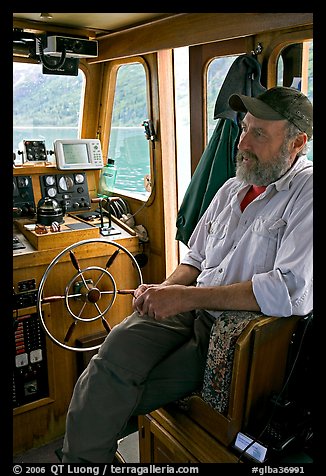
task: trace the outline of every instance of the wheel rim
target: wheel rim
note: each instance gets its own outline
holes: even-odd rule
[[[143,283],[141,270],[136,260],[130,251],[120,244],[114,241],[105,241],[101,239],[90,239],[80,241],[69,246],[64,249],[50,262],[41,279],[38,291],[37,300],[37,312],[43,328],[50,339],[57,345],[67,350],[72,350],[78,352],[83,352],[97,350],[102,344],[80,347],[73,345],[69,345],[69,341],[77,325],[92,322],[101,319],[103,326],[108,333],[111,329],[109,323],[106,321],[105,316],[115,303],[117,294],[131,294],[128,290],[119,290],[113,276],[108,270],[120,252],[124,253],[130,258],[131,262],[135,269],[138,280],[138,285]],[[54,302],[62,299],[69,316],[72,320],[63,340],[59,340],[50,330],[45,321],[42,309],[42,305],[46,302]],[[50,274],[53,269],[68,253],[73,265],[77,271],[68,282],[65,287],[63,295],[46,297],[43,296],[44,288]],[[76,248],[93,243],[98,243],[114,247],[115,251],[111,255],[104,268],[100,266],[89,266],[82,269],[79,265],[78,260],[73,251]],[[99,273],[99,277],[92,284],[85,276],[89,273]],[[107,290],[100,290],[100,284],[105,278],[113,289]],[[73,300],[78,301],[81,305],[80,313],[76,313],[73,309]],[[83,313],[87,305],[87,311],[94,308],[94,316],[83,317]],[[80,292],[72,292],[73,288],[79,282],[81,287]],[[102,308],[101,298],[108,299],[108,303]]]

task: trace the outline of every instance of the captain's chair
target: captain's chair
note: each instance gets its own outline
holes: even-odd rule
[[[283,444],[287,445],[285,434],[273,435],[279,428],[272,425],[271,415],[275,410],[273,400],[284,397],[284,386],[293,356],[289,353],[297,332],[301,323],[306,329],[306,321],[310,321],[312,316],[303,317],[295,316],[284,318],[264,316],[255,312],[224,312],[212,328],[203,386],[198,392],[182,400],[165,406],[139,419],[140,463],[223,462],[239,462],[239,457],[244,460],[244,455],[234,448],[234,442],[239,432],[250,435],[253,440],[259,436],[262,428],[269,427],[262,440],[273,437],[284,439]],[[282,418],[286,418],[286,412]]]

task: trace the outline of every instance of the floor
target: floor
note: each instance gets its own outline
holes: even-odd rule
[[[56,453],[56,450],[61,450],[63,438],[60,438],[46,445],[36,449],[32,449],[22,454],[16,455],[13,459],[13,463],[59,463],[60,460]],[[120,440],[118,447],[118,450],[126,463],[139,463],[138,432],[135,432]]]
[[[60,460],[56,453],[57,450],[60,455],[63,438],[60,438],[46,445],[36,449],[32,449],[22,454],[16,455],[13,459],[13,463],[59,463]],[[139,463],[139,455],[138,432],[137,431],[120,440],[118,447],[118,451],[122,457],[125,463]],[[294,463],[296,464],[307,463],[313,463],[313,455],[305,452],[301,452],[297,453],[292,453],[285,457],[280,462],[288,464]]]

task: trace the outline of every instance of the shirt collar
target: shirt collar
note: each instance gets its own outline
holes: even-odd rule
[[[308,160],[306,156],[300,156],[295,162],[289,170],[279,179],[268,186],[269,187],[274,185],[277,191],[288,190],[290,187],[292,181],[296,174],[301,170],[308,166],[312,166],[312,163]]]

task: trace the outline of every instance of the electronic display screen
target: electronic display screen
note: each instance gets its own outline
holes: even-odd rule
[[[76,170],[99,169],[103,167],[103,160],[101,148],[101,144],[99,139],[88,139],[65,139],[64,140],[58,139],[54,141],[54,149],[57,166],[59,170]]]
[[[78,144],[63,144],[63,151],[65,159],[66,164],[86,164],[90,162],[87,149],[87,145],[85,143],[82,143]]]

